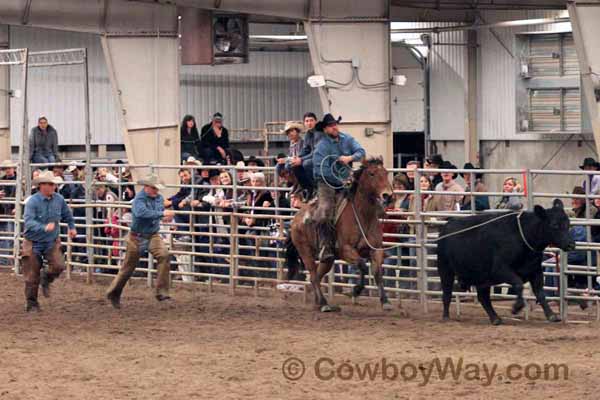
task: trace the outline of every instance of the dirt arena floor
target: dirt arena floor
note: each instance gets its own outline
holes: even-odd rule
[[[437,304],[424,316],[417,304],[404,304],[403,309],[385,313],[373,302],[364,299],[361,305],[353,306],[344,298],[335,298],[343,307],[340,313],[317,314],[296,294],[285,297],[281,293],[261,292],[257,299],[250,290],[232,297],[224,290],[210,294],[205,287],[174,289],[174,301],[159,305],[142,281],[125,288],[122,310],[114,310],[103,298],[106,282],[89,286],[82,281],[61,279],[54,284],[51,299],[41,298],[42,313],[28,314],[24,313],[23,282],[9,273],[0,273],[0,399],[398,399],[598,399],[600,336],[598,324],[548,324],[537,315],[530,322],[505,318],[506,325],[491,327],[479,306],[465,308],[461,321],[441,323]],[[440,376],[438,366],[445,367],[450,359],[458,374]],[[546,364],[565,364],[568,370],[545,374]],[[512,379],[507,378],[507,370],[513,363],[523,369],[511,372]],[[523,376],[526,368],[530,379]]]

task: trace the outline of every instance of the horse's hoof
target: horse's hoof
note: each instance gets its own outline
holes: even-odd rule
[[[450,317],[448,316],[443,316],[442,318],[442,322],[448,322],[450,321]]]
[[[521,302],[517,302],[513,305],[512,310],[512,314],[515,315],[516,315],[521,312],[525,305],[525,304],[522,300]]]
[[[502,319],[498,318],[495,319],[491,321],[492,325],[497,326],[502,324],[503,323]]]
[[[548,319],[549,322],[561,322],[561,318],[556,314],[553,314],[549,316]]]
[[[120,309],[121,308],[120,301],[120,296],[113,295],[109,294],[108,296],[107,294],[107,299],[110,301],[112,306],[116,309]]]
[[[382,304],[382,309],[385,311],[392,311],[393,309],[393,305],[391,303],[387,302]]]
[[[322,305],[320,309],[321,312],[337,312],[341,311],[341,308],[339,306],[329,305]]]
[[[164,301],[170,300],[171,298],[170,296],[161,294],[157,294],[155,297],[157,301],[161,302]]]

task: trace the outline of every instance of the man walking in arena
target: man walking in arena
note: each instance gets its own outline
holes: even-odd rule
[[[160,220],[171,221],[175,212],[164,209],[164,197],[158,193],[164,186],[157,175],[151,174],[137,183],[145,187],[135,197],[132,203],[132,222],[126,243],[126,254],[121,268],[107,291],[107,297],[115,308],[120,308],[120,298],[124,287],[138,265],[139,260],[147,251],[156,258],[158,265],[156,292],[156,300],[161,301],[170,299],[169,292],[169,276],[170,270],[168,249],[159,234]]]
[[[59,276],[65,267],[65,263],[61,248],[59,233],[59,222],[68,223],[68,234],[71,239],[76,237],[75,223],[71,212],[62,196],[56,192],[57,184],[63,181],[55,177],[51,171],[46,171],[33,180],[33,184],[38,187],[38,191],[26,201],[24,215],[25,226],[22,253],[22,262],[25,281],[25,294],[27,302],[26,311],[39,311],[38,294],[38,287],[41,283],[44,296],[48,298],[50,283]],[[48,271],[42,270],[42,262],[45,258],[48,264]]]

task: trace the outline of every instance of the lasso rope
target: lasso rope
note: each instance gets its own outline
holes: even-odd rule
[[[429,242],[434,243],[450,237],[464,233],[481,227],[506,217],[514,215],[517,215],[517,222],[520,235],[523,241],[529,249],[535,252],[536,251],[529,243],[526,239],[523,232],[520,220],[523,211],[520,212],[508,213],[476,225],[433,239],[425,239],[424,242]],[[361,223],[353,201],[351,203],[353,212],[361,234],[367,245],[370,249],[376,251],[380,250],[385,251],[400,247],[402,244],[395,245],[383,248],[374,247],[369,241]]]
[[[342,164],[342,167],[337,168],[337,170],[335,166],[339,163],[337,159],[339,156],[335,155],[328,155],[323,158],[320,164],[320,174],[323,181],[329,187],[334,190],[338,190],[343,188],[346,186],[343,184],[340,186],[335,186],[331,184],[325,179],[324,172],[324,165],[325,161],[329,158],[336,157],[336,159],[330,166],[331,173],[334,178],[341,182],[345,181],[345,177],[341,176],[341,171],[338,169],[345,168],[350,171],[352,169],[348,165]]]

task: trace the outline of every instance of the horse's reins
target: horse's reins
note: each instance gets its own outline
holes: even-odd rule
[[[433,239],[425,239],[424,242],[434,243],[450,237],[464,233],[481,227],[506,217],[514,215],[517,215],[517,223],[521,237],[526,246],[532,251],[536,251],[529,243],[525,237],[520,220],[523,211],[520,212],[508,213],[476,225]],[[380,250],[385,251],[400,247],[403,244],[399,244],[383,248],[378,248],[373,246],[369,241],[361,223],[353,201],[351,203],[353,212],[361,234],[367,245],[370,249],[376,251]]]

